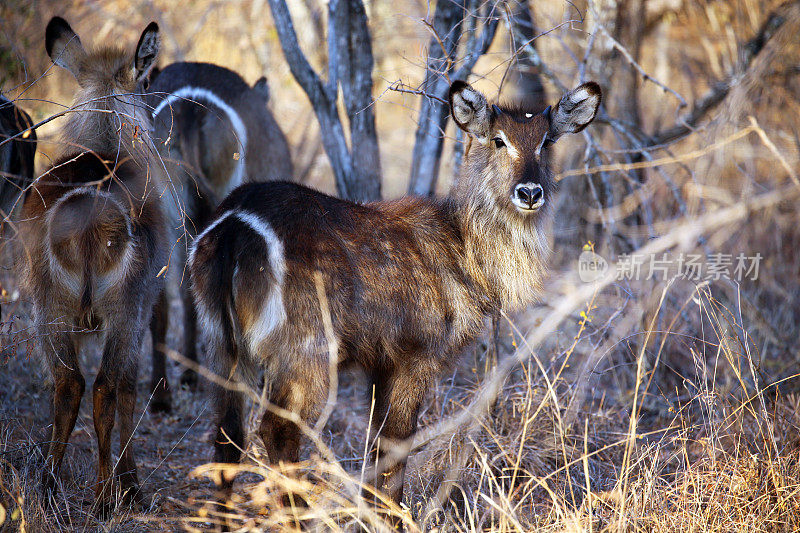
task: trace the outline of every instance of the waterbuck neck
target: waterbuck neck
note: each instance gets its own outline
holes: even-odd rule
[[[551,249],[549,239],[552,223],[552,210],[547,206],[537,213],[528,215],[519,214],[505,198],[499,199],[479,187],[470,189],[460,186],[450,201],[464,241],[465,269],[502,309],[519,309],[534,302],[541,290],[547,262]]]
[[[66,153],[89,151],[103,153],[128,155],[138,159],[144,157],[152,145],[149,133],[151,125],[149,115],[141,98],[136,92],[135,83],[128,72],[130,59],[114,49],[95,53],[83,63],[79,76],[80,88],[77,92],[72,109],[67,115],[62,131]]]
[[[143,112],[141,102],[129,94],[114,94],[110,95],[92,91],[82,91],[74,107],[75,111],[70,113],[62,132],[63,139],[71,144],[64,149],[68,152],[82,152],[87,150],[100,153],[129,155],[137,159],[145,156],[150,147],[149,131],[150,127],[147,114]]]

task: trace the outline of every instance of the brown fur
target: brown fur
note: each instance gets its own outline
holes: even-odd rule
[[[210,349],[209,359],[215,370],[227,379],[249,381],[259,366],[265,369],[270,387],[270,401],[309,420],[315,418],[328,392],[328,351],[315,281],[321,273],[339,351],[338,365],[353,363],[363,367],[375,386],[375,416],[372,426],[379,433],[378,449],[384,451],[390,443],[408,439],[416,429],[417,414],[426,391],[439,374],[453,363],[459,352],[479,335],[486,317],[502,309],[515,309],[531,303],[540,289],[547,258],[553,184],[542,149],[546,139],[582,129],[593,118],[600,100],[599,87],[590,83],[566,94],[557,107],[572,105],[576,110],[562,112],[564,119],[581,118],[554,128],[550,112],[537,114],[489,106],[482,95],[461,81],[451,87],[451,111],[458,124],[476,138],[465,157],[459,185],[449,199],[411,197],[362,205],[339,200],[297,185],[282,183],[243,185],[220,204],[216,219],[196,241],[189,266],[201,320]],[[243,440],[241,396],[219,388],[216,397],[221,420],[215,446],[218,462],[237,461]],[[258,430],[272,461],[297,461],[300,432],[295,425],[267,411]],[[377,471],[371,481],[396,501],[401,500],[405,461]],[[547,202],[533,205],[533,193]]]
[[[70,114],[62,133],[66,148],[56,163],[37,179],[22,208],[17,272],[23,289],[33,302],[33,319],[42,341],[38,348],[54,382],[53,429],[43,480],[49,490],[54,489],[64,450],[75,423],[85,384],[79,365],[79,349],[86,334],[98,333],[104,342],[101,365],[93,386],[93,413],[98,446],[97,512],[104,516],[113,508],[113,490],[121,490],[127,502],[140,497],[131,439],[138,360],[144,333],[163,282],[155,277],[167,258],[166,223],[159,196],[163,181],[152,162],[146,134],[147,122],[133,93],[137,76],[148,67],[146,55],[158,29],[153,24],[146,29],[135,54],[110,47],[87,54],[65,21],[55,17],[48,26],[47,47],[52,59],[75,74],[81,88],[76,97],[77,112]],[[110,448],[116,410],[119,414],[121,458],[112,477]]]

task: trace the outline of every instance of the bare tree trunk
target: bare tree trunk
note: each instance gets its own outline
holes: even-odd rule
[[[423,96],[421,103],[418,125],[415,137],[409,186],[409,192],[413,194],[428,195],[432,193],[438,178],[439,166],[443,145],[443,134],[448,118],[446,106],[435,100]],[[465,4],[464,0],[437,2],[433,24],[434,34],[429,41],[426,74],[422,89],[426,93],[442,98],[449,86],[448,76],[451,70],[455,52],[461,35]]]
[[[329,4],[329,17],[335,21],[335,33],[336,37],[335,50],[328,50],[338,56],[336,76],[340,80],[351,132],[352,160],[353,169],[350,188],[357,190],[361,199],[368,200],[381,198],[381,167],[375,120],[372,104],[372,80],[373,60],[370,35],[367,24],[367,17],[361,0],[331,0]]]
[[[479,57],[485,53],[493,41],[499,19],[495,12],[496,4],[492,2],[453,0],[437,2],[432,29],[434,34],[429,42],[426,77],[421,89],[423,93],[434,97],[423,96],[421,104],[412,158],[412,165],[408,190],[410,194],[431,195],[436,191],[445,130],[449,116],[449,109],[440,101],[445,99],[451,81],[467,78]],[[456,54],[463,33],[467,35],[467,40],[464,44],[462,57],[457,59]],[[478,19],[482,21],[482,30],[478,31]]]
[[[603,106],[608,114],[623,122],[636,132],[641,131],[641,117],[639,109],[639,75],[615,46],[615,40],[627,49],[634,60],[638,60],[645,25],[644,0],[595,0],[592,13],[594,25],[594,52],[587,60],[587,77],[596,80],[604,89]],[[633,183],[641,183],[643,176],[642,171],[632,171],[630,180],[611,179],[611,175],[601,174],[586,179],[593,181],[584,191],[584,196],[595,195],[601,208],[608,209],[639,187]],[[616,224],[611,222],[605,227],[594,226],[594,234],[586,237],[595,241],[602,236],[606,236],[612,249],[619,253],[629,251],[639,246],[630,236],[618,234]],[[634,139],[622,136],[615,132],[609,132],[616,136],[615,142],[621,150],[629,150],[627,157],[629,164],[642,158],[634,151],[640,147]],[[649,205],[642,205],[628,218],[627,225],[649,224]]]
[[[328,42],[328,84],[324,83],[313,69],[299,46],[289,11],[284,0],[269,0],[272,13],[281,46],[293,76],[308,96],[319,122],[323,146],[331,163],[338,192],[341,197],[357,201],[372,201],[380,198],[380,168],[379,149],[372,109],[372,74],[373,57],[366,13],[360,0],[332,0],[329,5]],[[342,122],[336,106],[339,82],[341,86],[349,119],[351,148],[348,148]]]
[[[540,73],[540,66],[535,63],[529,54],[519,53],[528,43],[535,48],[535,38],[538,32],[531,10],[526,0],[511,0],[510,5],[511,21],[510,19],[512,48],[516,58],[510,69],[508,81],[513,90],[511,100],[523,102],[535,111],[546,107],[547,97]]]

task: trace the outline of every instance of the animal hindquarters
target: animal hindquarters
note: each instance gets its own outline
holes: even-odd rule
[[[292,419],[309,420],[316,413],[327,388],[327,361],[312,352],[315,346],[292,346],[292,341],[279,353],[272,353],[287,321],[283,298],[285,267],[281,243],[266,221],[247,211],[231,211],[222,214],[197,240],[188,262],[204,339],[209,347],[210,365],[229,386],[216,387],[215,401],[218,412],[218,437],[215,443],[217,459],[224,462],[239,461],[239,452],[235,447],[236,441],[244,438],[241,424],[243,404],[241,393],[233,391],[254,381],[247,375],[252,367],[263,366],[267,371],[270,404],[261,421],[259,432],[271,461],[297,461],[301,432]]]
[[[20,256],[23,284],[34,300],[34,320],[41,333],[43,355],[54,381],[54,426],[44,481],[47,488],[53,488],[57,471],[63,458],[64,448],[74,426],[85,384],[78,365],[78,342],[82,335],[92,332],[103,335],[105,340],[100,369],[93,385],[93,416],[98,446],[98,514],[106,517],[113,507],[115,494],[120,488],[127,502],[135,501],[139,495],[135,461],[131,444],[137,365],[143,334],[162,284],[155,274],[166,257],[166,234],[158,202],[145,202],[128,212],[118,198],[114,183],[125,180],[126,193],[137,188],[137,183],[130,173],[135,167],[123,166],[114,169],[115,178],[100,190],[95,186],[76,186],[64,192],[64,187],[44,184],[25,200],[20,236],[25,251]],[[98,164],[107,172],[105,162],[93,155],[81,155],[57,167],[63,179],[75,175],[86,176],[86,168]],[[118,411],[120,422],[121,456],[115,473],[111,465],[111,435]]]
[[[214,455],[216,463],[238,463],[245,443],[244,417],[245,401],[240,353],[236,335],[237,321],[231,314],[233,303],[232,287],[236,253],[219,253],[220,239],[227,238],[235,239],[235,229],[224,224],[217,232],[213,229],[221,225],[218,219],[197,238],[189,257],[188,266],[193,294],[198,312],[199,326],[202,340],[207,350],[206,364],[218,379],[211,384],[211,389],[216,419],[217,430],[214,440]],[[222,512],[230,496],[235,475],[231,475],[223,471],[220,478],[219,492],[217,496]]]
[[[156,108],[156,137],[168,139],[164,161],[172,181],[170,189],[173,193],[172,197],[165,198],[169,212],[178,229],[176,237],[180,244],[176,248],[178,270],[177,275],[183,311],[183,341],[182,355],[193,362],[197,362],[197,317],[186,273],[186,249],[200,230],[204,228],[215,206],[228,190],[228,180],[232,175],[234,169],[241,165],[232,157],[237,150],[232,147],[236,140],[228,131],[229,125],[222,119],[213,114],[213,109],[204,109],[197,103],[177,99],[173,101],[168,105],[160,104]],[[193,389],[197,384],[197,374],[193,368],[186,368],[180,377],[181,383]],[[164,366],[164,355],[154,347],[153,354],[154,364],[159,367]],[[221,143],[231,148],[225,158],[219,155]],[[153,380],[165,378],[164,374],[153,373]],[[227,136],[232,143],[222,143],[222,138]],[[219,131],[216,140],[210,130]]]
[[[89,329],[98,327],[92,313],[99,302],[105,300],[128,275],[133,267],[135,252],[132,240],[132,223],[122,204],[110,194],[98,191],[90,187],[79,187],[71,190],[58,199],[45,216],[46,222],[45,251],[51,276],[56,285],[63,288],[77,310],[79,326]]]

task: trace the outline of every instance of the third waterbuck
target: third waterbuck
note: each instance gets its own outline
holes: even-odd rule
[[[34,159],[36,150],[37,138],[33,123],[29,115],[6,98],[0,94],[0,211],[0,218],[9,217],[21,192],[25,190],[32,182],[34,170]]]
[[[120,488],[126,500],[133,501],[140,495],[132,443],[138,360],[153,307],[164,282],[156,276],[167,259],[167,228],[160,197],[164,189],[148,136],[149,122],[142,102],[133,94],[138,80],[146,76],[159,49],[158,25],[151,23],[144,31],[134,52],[108,46],[87,52],[67,22],[55,16],[46,27],[46,49],[54,63],[72,72],[81,87],[62,130],[63,152],[36,181],[24,201],[19,225],[21,246],[17,265],[21,286],[32,301],[39,350],[54,382],[53,425],[43,482],[52,490],[65,448],[75,424],[85,386],[79,363],[80,346],[87,335],[96,334],[103,339],[102,359],[93,386],[93,416],[98,448],[97,512],[104,515],[113,508],[115,491]],[[120,456],[112,474],[111,435],[117,412],[120,426]]]
[[[447,198],[410,197],[361,205],[336,199],[293,183],[250,184],[237,189],[219,206],[216,218],[196,240],[188,265],[214,371],[232,381],[252,379],[254,366],[264,368],[270,388],[269,401],[308,420],[316,416],[328,394],[329,352],[316,279],[320,279],[328,300],[339,365],[354,363],[362,367],[376,388],[373,427],[379,431],[378,450],[385,450],[390,443],[409,438],[415,431],[419,406],[432,382],[482,330],[486,316],[501,309],[519,308],[535,301],[545,271],[554,184],[546,163],[546,147],[564,134],[579,132],[594,119],[602,96],[598,85],[590,81],[565,94],[555,107],[533,114],[517,108],[492,105],[466,82],[457,81],[450,87],[449,100],[453,121],[470,136],[457,189]],[[244,439],[242,395],[231,388],[217,387],[216,402],[220,418],[215,445],[217,462],[238,462]],[[297,425],[267,409],[258,429],[271,461],[297,461],[301,431]],[[376,486],[398,502],[402,497],[405,461],[380,468]]]

